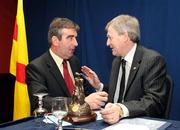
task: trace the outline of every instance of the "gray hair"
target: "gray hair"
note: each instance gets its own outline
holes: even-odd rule
[[[132,41],[138,43],[140,39],[140,30],[139,23],[137,19],[138,18],[132,17],[134,16],[124,15],[120,15],[114,18],[109,22],[107,24],[105,28],[106,32],[108,30],[109,26],[113,27],[118,33],[119,35],[123,34],[126,30],[128,34],[128,35],[131,40]]]
[[[78,25],[69,19],[67,18],[58,18],[58,17],[54,19],[53,20],[51,23],[49,27],[48,36],[48,40],[49,44],[51,44],[51,40],[52,36],[57,36],[59,40],[60,38],[61,40],[62,33],[62,29],[65,28],[71,28],[77,30],[75,31],[79,31],[80,28],[79,25]]]

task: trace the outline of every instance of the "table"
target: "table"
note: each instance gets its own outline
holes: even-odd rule
[[[55,130],[55,128],[56,126],[52,124],[47,124],[42,121],[45,118],[40,117],[36,118],[34,117],[30,117],[28,118],[23,119],[16,121],[9,122],[1,124],[0,125],[0,130]],[[94,122],[90,122],[82,125],[75,125],[63,127],[66,128],[68,130],[68,129],[77,128],[81,128],[76,130],[83,130],[82,128],[87,129],[96,130],[100,130],[109,126],[109,125],[101,120],[98,120]],[[166,130],[180,130],[180,121],[168,120],[165,121],[172,123]],[[163,120],[161,119],[155,119],[158,120]]]

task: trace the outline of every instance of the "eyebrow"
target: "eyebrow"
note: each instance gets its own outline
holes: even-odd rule
[[[67,38],[76,37],[75,35],[67,35]]]

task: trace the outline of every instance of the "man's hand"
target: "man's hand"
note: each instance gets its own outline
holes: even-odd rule
[[[123,112],[120,106],[112,103],[108,103],[102,111],[100,112],[102,117],[104,120],[106,122],[110,124],[112,124],[117,123],[122,116],[123,114]]]
[[[108,99],[108,94],[106,92],[102,91],[103,92],[95,92],[91,94],[85,98],[85,102],[87,102],[90,106],[91,109],[99,109],[103,106],[104,106]]]
[[[90,68],[86,66],[82,66],[81,70],[85,75],[86,80],[88,80],[88,81],[95,89],[99,90],[100,89],[99,86],[100,88],[100,83],[101,83],[96,73],[90,69]]]

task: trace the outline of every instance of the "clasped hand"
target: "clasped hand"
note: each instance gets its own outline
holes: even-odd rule
[[[104,106],[105,106],[106,101],[107,103],[108,98],[108,94],[106,92],[102,91],[103,92],[96,92],[91,94],[85,98],[85,102],[87,102],[90,106],[90,107],[92,110],[99,109]]]
[[[122,110],[120,106],[112,103],[108,103],[105,107],[105,108],[100,111],[102,112],[100,112],[102,117],[104,121],[110,124],[112,124],[116,123],[122,118],[122,114],[123,114]]]

